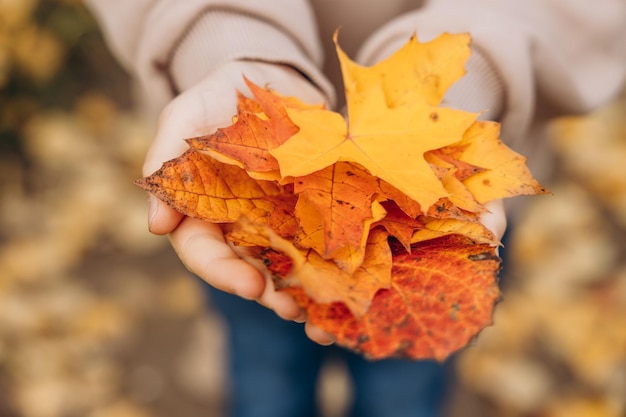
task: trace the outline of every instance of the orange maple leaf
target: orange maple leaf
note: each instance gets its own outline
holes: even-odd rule
[[[250,99],[241,94],[238,95],[238,114],[233,124],[225,128],[221,128],[211,134],[187,139],[187,143],[193,148],[203,151],[217,159],[234,163],[249,171],[258,172],[278,171],[279,167],[277,162],[269,151],[281,144],[300,129],[287,117],[285,107],[287,100],[258,86],[244,78],[256,101]]]
[[[346,246],[357,249],[362,246],[363,236],[369,229],[367,222],[373,218],[372,207],[372,200],[378,189],[377,179],[361,168],[353,164],[340,162],[308,175],[297,178],[294,183],[294,192],[300,194],[299,202],[311,205],[321,217],[321,237],[324,241],[316,247],[324,248],[319,253],[325,258],[332,258],[336,251]]]
[[[166,162],[158,171],[147,177],[134,182],[157,197],[181,213],[211,222],[234,222],[244,214],[254,220],[266,223],[273,213],[283,204],[287,206],[283,210],[293,212],[293,208],[289,207],[289,198],[285,198],[282,187],[275,182],[252,179],[244,170],[236,166],[224,164],[192,148],[176,159]]]

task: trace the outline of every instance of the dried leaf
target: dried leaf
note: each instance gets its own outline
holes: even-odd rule
[[[465,346],[483,328],[491,323],[493,308],[500,295],[495,277],[500,262],[493,247],[485,244],[474,244],[471,240],[459,235],[451,235],[413,245],[411,253],[401,252],[394,255],[391,287],[376,294],[367,312],[359,318],[355,317],[342,302],[318,303],[299,288],[285,288],[307,312],[307,320],[335,337],[338,344],[363,354],[371,359],[394,357],[417,359],[426,358],[445,359],[452,353]],[[283,278],[286,264],[275,259],[267,264],[278,282]]]
[[[363,237],[368,231],[365,226],[367,220],[371,220],[373,216],[371,207],[374,195],[378,190],[378,181],[361,168],[353,164],[340,162],[317,172],[298,178],[294,185],[294,192],[301,194],[298,205],[301,211],[299,217],[304,220],[313,210],[317,211],[321,226],[320,237],[324,240],[320,243],[309,247],[319,248],[318,252],[326,259],[333,257],[334,252],[347,246],[356,249],[362,247]],[[302,206],[306,205],[312,205],[311,209]]]
[[[240,94],[238,96],[238,106],[239,112],[234,123],[230,126],[219,129],[213,134],[187,139],[188,144],[193,148],[204,151],[216,158],[226,163],[225,159],[239,165],[248,171],[261,172],[270,172],[279,170],[277,161],[270,155],[269,150],[278,146],[298,131],[298,127],[288,118],[285,109],[285,100],[281,97],[259,87],[245,79],[246,83],[257,101],[253,101]]]
[[[261,252],[266,260],[268,249],[282,254],[288,259],[283,259],[280,268],[285,274],[277,285],[277,289],[296,288],[301,289],[309,297],[319,303],[343,302],[352,313],[358,317],[365,313],[375,293],[380,289],[389,287],[391,280],[391,251],[387,243],[387,233],[379,230],[371,233],[367,243],[363,262],[353,274],[346,273],[333,262],[324,260],[316,251],[297,249],[293,244],[277,235],[271,229],[241,218],[227,237],[234,242],[263,247]],[[289,264],[289,268],[285,270],[284,266]]]
[[[456,160],[450,161],[440,158],[438,154],[428,153],[425,158],[434,166],[436,174],[449,194],[448,200],[455,208],[474,213],[481,213],[486,211],[486,208],[475,199],[473,195],[458,177],[465,177],[466,173],[459,174],[459,170],[458,166],[463,162]],[[464,163],[461,169],[468,169],[476,173],[483,171],[482,169],[476,168]]]
[[[459,144],[463,146],[458,159],[475,166],[486,168],[483,172],[477,173],[463,180],[463,182],[472,193],[478,202],[482,204],[492,200],[521,195],[528,195],[549,193],[548,191],[533,178],[526,164],[527,159],[508,148],[499,138],[500,125],[494,122],[478,121],[470,127]]]
[[[386,201],[381,203],[386,211],[385,217],[373,224],[372,227],[382,226],[389,234],[397,239],[404,247],[408,252],[410,249],[411,239],[415,230],[423,229],[424,223],[418,218],[412,218],[399,208],[395,202],[391,201]]]
[[[194,149],[190,149],[178,158],[167,162],[156,172],[150,176],[136,181],[137,185],[153,194],[176,210],[186,215],[212,222],[233,222],[243,215],[264,223],[276,208],[276,199],[270,201],[269,196],[278,197],[282,192],[282,188],[273,182],[254,180],[243,170],[238,167],[221,163],[205,155]]]
[[[435,219],[423,217],[424,227],[415,231],[411,238],[411,243],[414,243],[453,234],[459,234],[467,237],[476,242],[490,244],[495,246],[500,243],[495,235],[478,221],[470,222],[457,219]]]

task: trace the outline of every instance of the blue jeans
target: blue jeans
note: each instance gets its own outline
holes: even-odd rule
[[[450,373],[448,367],[433,361],[386,360],[370,362],[357,355],[336,347],[324,347],[310,341],[306,336],[302,325],[281,319],[271,311],[255,303],[219,291],[207,286],[211,304],[223,317],[227,326],[230,381],[230,417],[314,417],[318,415],[315,390],[321,364],[332,355],[339,355],[345,362],[351,376],[354,390],[354,399],[350,413],[350,417],[434,417],[440,415],[446,389],[446,380]]]

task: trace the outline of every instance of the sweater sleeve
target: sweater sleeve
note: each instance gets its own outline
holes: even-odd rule
[[[467,65],[468,74],[451,91],[450,100],[475,112],[477,106],[488,106],[502,122],[502,135],[514,147],[522,149],[530,127],[543,120],[562,115],[588,112],[608,100],[619,92],[626,75],[626,5],[623,0],[600,0],[592,2],[584,0],[473,0],[430,0],[424,7],[401,16],[388,24],[372,35],[360,52],[359,59],[367,65],[383,58],[415,32],[422,41],[431,39],[443,32],[468,32],[472,35],[474,52]]]
[[[290,65],[299,71],[326,94],[330,102],[333,98],[332,88],[322,73],[323,53],[319,41],[313,13],[308,2],[303,0],[279,0],[268,2],[261,2],[254,0],[84,0],[102,27],[105,38],[118,59],[136,78],[151,101],[163,105],[177,93],[192,86],[204,76],[228,61],[235,60],[251,60]]]

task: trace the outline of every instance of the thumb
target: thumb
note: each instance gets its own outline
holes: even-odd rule
[[[236,110],[235,102],[236,98],[235,94],[218,94],[221,90],[227,90],[226,86],[217,86],[209,80],[206,84],[178,96],[163,109],[160,116],[156,136],[146,156],[143,168],[143,173],[146,177],[158,170],[163,163],[182,154],[188,147],[184,138],[205,134],[220,126],[228,124]],[[174,230],[181,222],[184,216],[158,199],[154,195],[150,195],[149,200],[148,227],[151,232],[158,235],[168,234]],[[208,97],[222,97],[222,100],[212,100]],[[228,91],[232,93],[232,87]]]

